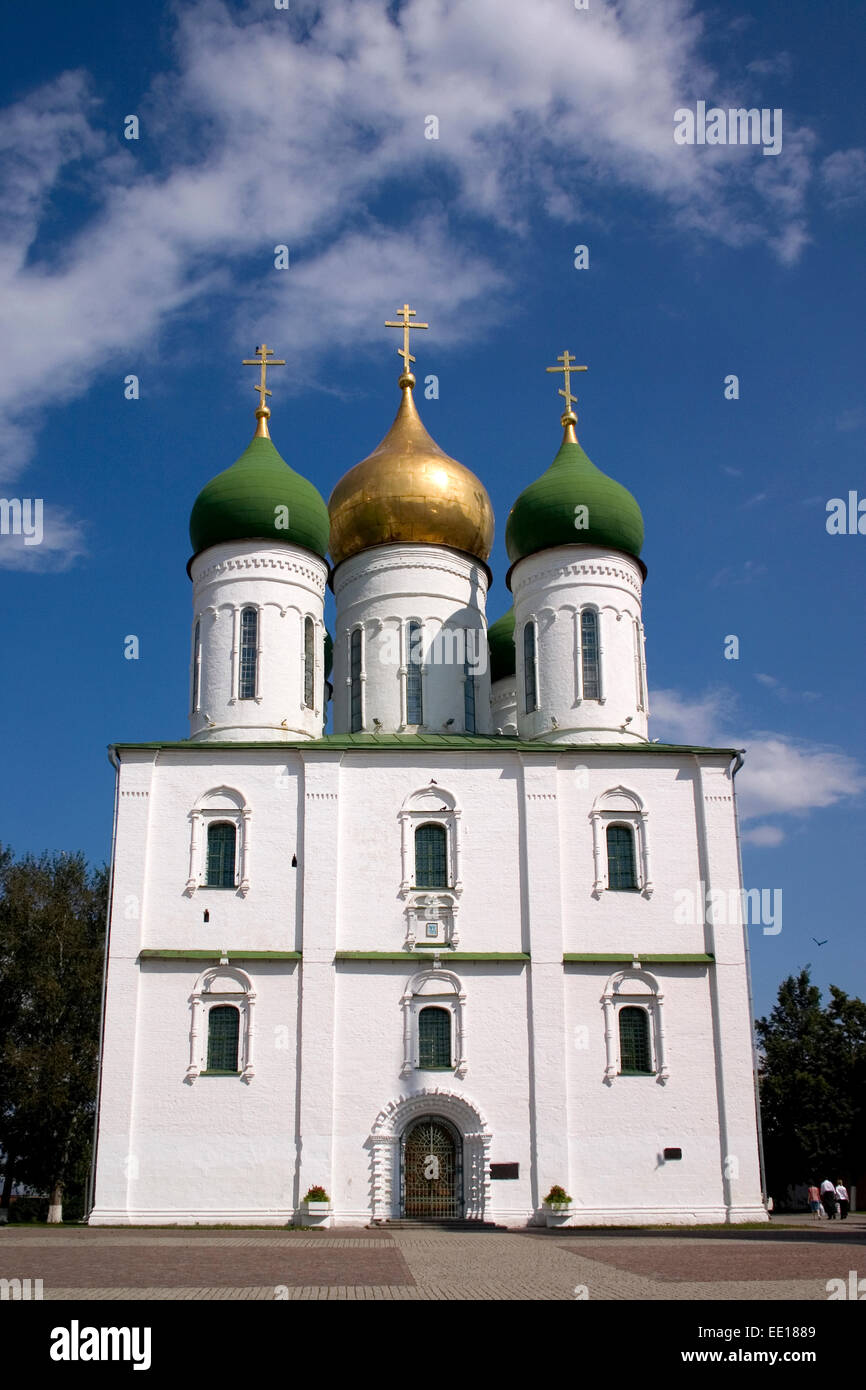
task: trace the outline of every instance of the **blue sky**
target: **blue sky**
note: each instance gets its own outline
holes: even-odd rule
[[[866,752],[864,602],[866,535],[828,535],[828,499],[866,493],[862,342],[866,116],[860,96],[866,30],[856,6],[786,3],[689,5],[678,0],[600,4],[578,12],[569,0],[332,0],[277,10],[272,2],[72,6],[43,0],[37,21],[19,6],[4,19],[0,129],[0,496],[45,499],[45,539],[38,547],[0,536],[4,751],[0,838],[18,851],[82,847],[93,862],[108,858],[113,797],[108,742],[186,736],[190,612],[188,514],[199,487],[241,453],[254,429],[254,372],[239,365],[265,339],[290,365],[273,375],[271,435],[284,457],[328,495],[340,476],[379,442],[397,407],[398,335],[382,326],[407,298],[432,328],[417,337],[418,374],[439,376],[440,399],[419,402],[430,433],[486,482],[497,518],[489,618],[506,609],[504,523],[516,494],[548,465],[559,444],[560,401],[546,368],[566,346],[590,369],[578,378],[580,439],[592,459],[636,493],[646,521],[644,598],[653,737],[746,747],[739,780],[747,886],[783,890],[783,932],[751,931],[756,1010],[769,1009],[781,977],[811,961],[815,981],[864,993],[862,862]],[[775,158],[755,146],[677,146],[673,111],[699,102],[782,110],[783,148]],[[124,400],[126,374],[140,376],[140,400]],[[124,660],[124,636],[139,636],[140,660]],[[289,245],[290,270],[274,269],[275,245]],[[575,270],[573,247],[589,246],[589,269]],[[139,140],[123,139],[127,115],[139,116]],[[724,399],[727,375],[739,376],[739,400]],[[740,638],[739,660],[723,657],[728,634]],[[425,139],[425,117],[439,118],[439,140]]]

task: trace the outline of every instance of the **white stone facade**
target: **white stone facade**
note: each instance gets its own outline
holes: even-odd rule
[[[481,561],[441,545],[380,544],[341,563],[335,572],[334,735],[322,737],[327,695],[323,654],[326,562],[290,544],[251,540],[213,545],[191,561],[194,610],[190,678],[191,736],[187,742],[114,746],[117,788],[92,1224],[304,1224],[307,1189],[325,1187],[338,1225],[437,1215],[520,1226],[544,1221],[544,1195],[556,1184],[572,1195],[572,1224],[684,1224],[763,1220],[745,928],[739,911],[725,926],[677,912],[684,891],[742,902],[732,752],[650,744],[641,608],[642,564],[623,553],[570,544],[525,558],[513,567],[517,674],[490,685],[485,604],[490,573]],[[532,625],[533,708],[527,700],[525,627]]]
[[[740,887],[731,754],[625,746],[615,749],[485,741],[473,748],[361,743],[337,738],[272,746],[189,744],[117,747],[118,790],[94,1224],[303,1222],[302,1197],[312,1184],[327,1188],[338,1224],[360,1224],[402,1215],[402,1144],[419,1116],[439,1117],[460,1137],[460,1213],[516,1227],[543,1219],[542,1199],[553,1183],[568,1189],[576,1224],[735,1222],[762,1218],[743,924],[677,923],[677,889]],[[408,929],[416,903],[432,895],[414,887],[406,853],[415,826],[438,818],[448,837],[448,888],[437,892],[457,945],[441,935],[430,945]],[[599,881],[598,827],[638,818],[648,847],[653,890],[615,891]],[[208,816],[236,818],[246,881],[209,889],[201,881],[201,846]],[[237,1073],[206,1075],[207,1012],[218,1004],[240,1007]],[[426,999],[446,1009],[452,1019],[451,1067],[434,1071],[418,1066],[417,1016]],[[647,1010],[652,1071],[621,1075],[617,1014],[628,1006]],[[490,1177],[497,1164],[518,1164],[516,1179]],[[682,1149],[682,1160],[663,1160],[664,1149]]]

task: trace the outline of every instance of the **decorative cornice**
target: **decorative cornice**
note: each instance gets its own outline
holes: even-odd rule
[[[513,590],[515,597],[526,588],[542,582],[548,583],[553,579],[586,578],[613,577],[626,583],[640,599],[642,586],[635,573],[623,565],[611,562],[602,562],[586,560],[569,564],[552,566],[544,570],[536,570],[514,585]],[[525,559],[522,564],[527,564]]]
[[[484,592],[487,593],[487,577],[484,565],[479,561],[471,561],[464,556],[462,566],[444,564],[440,561],[402,560],[395,556],[387,560],[380,558],[378,563],[369,563],[352,574],[345,574],[344,570],[356,557],[344,562],[338,569],[334,582],[334,592],[337,599],[349,587],[369,578],[371,574],[380,574],[395,570],[401,573],[411,570],[425,570],[445,573],[466,583],[470,583],[473,579],[472,570],[477,568],[479,580],[484,579]],[[371,597],[370,602],[382,601],[392,598],[393,594]],[[416,593],[415,588],[406,589],[407,594]]]
[[[276,570],[300,575],[311,582],[323,596],[327,580],[327,566],[323,560],[321,569],[310,564],[294,559],[271,556],[251,555],[235,557],[214,563],[194,576],[194,582],[196,586],[242,571],[261,570]]]

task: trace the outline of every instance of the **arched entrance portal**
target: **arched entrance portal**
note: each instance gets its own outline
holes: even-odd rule
[[[402,1203],[403,1215],[408,1219],[437,1221],[457,1220],[463,1216],[462,1184],[462,1141],[449,1124],[437,1116],[426,1116],[408,1126],[403,1137],[403,1198]]]
[[[375,1222],[399,1219],[406,1215],[405,1183],[406,1171],[405,1155],[406,1145],[416,1124],[431,1123],[446,1127],[454,1141],[455,1181],[457,1200],[457,1217],[469,1220],[484,1220],[490,1203],[489,1161],[492,1138],[488,1124],[478,1108],[465,1094],[431,1087],[411,1096],[397,1096],[387,1103],[377,1116],[367,1143],[370,1154],[371,1217]]]

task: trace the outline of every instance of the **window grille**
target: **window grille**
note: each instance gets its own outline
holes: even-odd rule
[[[207,887],[235,887],[236,826],[228,823],[218,822],[208,826],[207,847]]]
[[[467,655],[465,660],[464,671],[464,720],[466,732],[473,734],[476,730],[476,699],[475,678]]]
[[[212,1006],[208,1015],[208,1040],[207,1071],[238,1072],[239,1023],[240,1019],[239,1010],[233,1005]]]
[[[607,827],[608,887],[612,889],[634,889],[638,887],[637,880],[633,831],[629,828],[618,824]]]
[[[449,1011],[440,1007],[426,1007],[421,1010],[419,1016],[419,1069],[451,1068],[451,1016]]]
[[[649,1019],[646,1011],[638,1007],[625,1007],[619,1012],[620,1064],[621,1072],[652,1073],[652,1064],[649,1031]]]
[[[305,707],[314,708],[314,626],[313,619],[309,616],[304,619],[304,697]]]
[[[536,639],[534,622],[530,621],[525,624],[523,636],[524,654],[524,678],[525,712],[535,711],[538,707],[536,669]]]
[[[598,632],[598,613],[592,609],[584,609],[581,615],[582,694],[582,698],[596,700],[600,698],[599,645]]]
[[[423,721],[421,658],[421,625],[417,622],[409,622],[407,630],[407,725],[421,725]]]
[[[362,730],[362,694],[361,690],[362,646],[362,634],[360,629],[356,628],[351,634],[350,645],[350,726],[351,732],[358,732]]]
[[[416,887],[448,887],[447,864],[447,832],[443,826],[435,824],[426,824],[418,827],[415,832],[415,863]]]
[[[238,699],[255,699],[257,694],[256,681],[258,622],[258,611],[253,608],[245,608],[241,615],[241,634]]]

